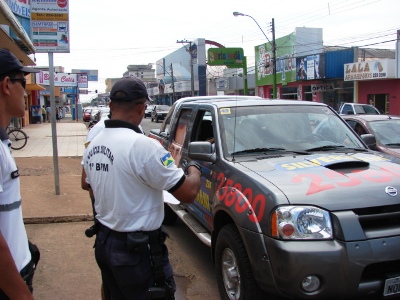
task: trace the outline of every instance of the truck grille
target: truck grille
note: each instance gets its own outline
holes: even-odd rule
[[[392,206],[373,207],[357,209],[353,211],[358,217],[360,224],[363,229],[365,234],[368,239],[373,238],[386,237],[398,235],[400,234],[400,205],[390,205]]]

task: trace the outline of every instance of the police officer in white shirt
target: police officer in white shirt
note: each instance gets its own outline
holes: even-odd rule
[[[91,142],[84,154],[84,175],[87,189],[92,189],[94,194],[96,217],[100,224],[95,243],[95,257],[101,271],[106,299],[174,299],[175,285],[172,269],[168,257],[168,250],[164,243],[166,236],[161,226],[164,216],[163,190],[168,191],[181,202],[192,203],[199,191],[201,172],[199,165],[191,164],[186,168],[187,176],[183,169],[177,168],[171,155],[159,142],[142,134],[138,127],[144,116],[148,96],[146,87],[140,79],[133,77],[119,79],[112,88],[110,95],[111,120],[105,120],[105,127]]]
[[[22,217],[20,185],[18,169],[10,152],[10,147],[11,143],[5,130],[10,123],[12,117],[23,117],[25,113],[25,103],[24,98],[26,94],[25,90],[26,80],[24,76],[30,73],[40,71],[24,67],[16,57],[10,52],[4,49],[0,49],[0,164],[0,299],[33,299],[31,282],[36,262],[33,262],[28,240]]]

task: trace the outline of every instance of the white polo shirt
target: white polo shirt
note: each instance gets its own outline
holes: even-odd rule
[[[30,262],[31,256],[28,245],[28,239],[24,225],[21,206],[20,183],[18,170],[15,161],[11,155],[9,147],[10,141],[7,139],[0,142],[0,230],[9,248],[17,268],[19,272]]]
[[[86,150],[83,158],[87,181],[91,186],[94,192],[96,217],[103,225],[120,232],[127,232],[143,230],[147,231],[156,229],[161,226],[164,216],[164,209],[163,190],[168,190],[174,187],[182,178],[184,174],[182,169],[177,168],[170,153],[157,141],[126,127],[108,128],[106,122],[106,127],[93,139]],[[125,122],[110,120],[111,124],[130,124]]]

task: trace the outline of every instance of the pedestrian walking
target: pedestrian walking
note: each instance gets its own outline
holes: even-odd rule
[[[43,105],[41,109],[42,113],[43,122],[46,122],[46,109],[44,105]]]
[[[36,246],[29,242],[27,236],[23,221],[21,205],[20,183],[18,169],[12,156],[10,150],[10,142],[5,129],[10,123],[12,117],[23,117],[25,113],[25,103],[24,98],[26,94],[25,88],[26,80],[24,76],[37,70],[24,67],[16,57],[10,52],[4,49],[0,49],[0,135],[1,139],[0,148],[0,270],[0,299],[33,299],[32,290],[32,279],[39,257],[39,252]]]
[[[56,121],[59,122],[60,122],[60,116],[59,109],[57,106],[55,110]]]
[[[50,120],[51,116],[51,107],[49,104],[46,108],[47,121],[50,122],[51,118]]]
[[[197,164],[189,164],[184,171],[176,166],[170,153],[158,142],[142,134],[138,126],[143,119],[148,98],[147,90],[143,82],[137,78],[130,77],[117,80],[110,93],[111,120],[105,120],[105,127],[90,143],[84,154],[84,164],[82,188],[93,191],[98,229],[95,244],[95,257],[101,272],[105,295],[105,299],[173,299],[176,287],[165,241],[167,235],[161,225],[164,217],[163,189],[167,191],[181,202],[192,203],[199,191],[201,171]]]

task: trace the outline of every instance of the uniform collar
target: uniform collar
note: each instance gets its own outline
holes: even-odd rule
[[[121,120],[105,120],[105,122],[104,123],[106,128],[126,128],[131,129],[138,133],[142,134],[142,132],[139,127],[129,122],[128,122]]]

